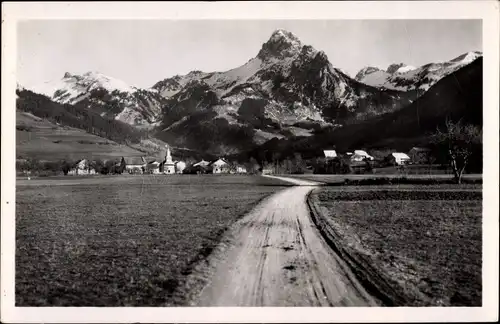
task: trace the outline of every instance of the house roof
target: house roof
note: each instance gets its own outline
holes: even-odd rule
[[[207,166],[211,163],[210,162],[203,160],[201,160],[201,161],[194,164],[193,166]]]
[[[127,165],[144,165],[145,163],[143,159],[143,157],[124,157],[124,160]]]
[[[414,147],[409,151],[425,152],[427,152],[431,150],[428,148],[418,147]]]
[[[229,164],[224,160],[225,159],[220,158],[217,160],[212,162],[211,164],[214,165],[218,165],[220,166]]]
[[[395,153],[391,153],[392,156],[397,159],[410,159],[410,157],[405,153],[397,152],[393,152]]]
[[[365,156],[370,156],[366,151],[362,150],[354,150],[354,154],[356,155]]]
[[[336,157],[337,155],[336,151],[334,150],[325,150],[323,151],[326,158],[327,157]]]

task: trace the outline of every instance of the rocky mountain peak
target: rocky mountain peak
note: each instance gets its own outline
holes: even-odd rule
[[[472,52],[467,52],[449,61],[452,62],[458,62],[469,63],[482,56],[482,52],[478,51],[470,51]]]
[[[382,70],[376,67],[369,66],[362,69],[356,74],[355,79],[359,81],[360,80],[364,78],[365,76]]]
[[[407,66],[403,63],[397,63],[389,65],[386,71],[390,74],[396,73],[395,72],[402,67]]]
[[[268,41],[264,44],[259,52],[257,57],[262,60],[266,60],[272,58],[282,58],[294,56],[300,53],[302,48],[302,44],[298,38],[292,33],[282,29],[277,29],[279,30],[274,31]]]
[[[318,51],[315,56],[315,60],[320,61],[322,61],[326,63],[330,63],[329,62],[328,58],[325,52],[323,51]]]

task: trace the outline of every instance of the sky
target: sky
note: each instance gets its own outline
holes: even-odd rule
[[[22,86],[29,87],[63,77],[64,73],[81,74],[90,71],[96,71],[122,80],[133,86],[146,88],[163,79],[178,74],[185,74],[193,70],[201,70],[205,72],[223,71],[238,67],[257,55],[263,43],[267,41],[274,30],[281,28],[294,33],[302,42],[326,53],[333,66],[342,69],[353,77],[362,67],[373,66],[385,69],[392,63],[403,63],[414,66],[450,60],[468,51],[482,51],[482,29],[481,20],[189,20],[33,20],[20,22],[18,26],[17,79]]]

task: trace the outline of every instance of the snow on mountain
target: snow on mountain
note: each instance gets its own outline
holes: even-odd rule
[[[391,64],[385,71],[377,68],[369,67],[361,69],[356,76],[356,80],[369,85],[384,89],[388,89],[404,91],[416,90],[421,94],[427,90],[439,80],[464,66],[469,64],[478,58],[482,56],[482,52],[467,52],[449,61],[434,63],[430,63],[417,68],[400,63],[396,64]]]
[[[88,72],[82,75],[73,74],[66,72],[62,79],[46,82],[29,89],[37,93],[43,94],[60,103],[67,104],[82,104],[86,105],[90,108],[100,111],[102,116],[116,119],[132,125],[141,126],[148,126],[158,121],[161,113],[161,109],[164,99],[155,89],[142,89],[131,86],[121,80],[107,76],[98,72]]]
[[[161,135],[167,141],[174,141],[180,137],[183,142],[177,145],[187,145],[190,140],[192,145],[203,145],[202,141],[213,140],[209,149],[217,150],[217,144],[209,129],[209,124],[217,124],[218,134],[225,127],[233,132],[243,131],[247,135],[255,131],[259,140],[271,137],[281,138],[285,132],[288,136],[295,134],[310,135],[310,131],[298,131],[294,125],[305,121],[320,124],[340,123],[345,120],[383,113],[397,109],[409,101],[404,98],[404,94],[396,91],[382,91],[359,83],[338,69],[333,67],[325,53],[303,44],[295,35],[278,28],[262,46],[256,57],[251,59],[241,66],[224,72],[208,72],[195,71],[183,76],[178,75],[156,83],[153,88],[168,99],[164,109]],[[189,137],[196,132],[206,132],[207,136],[197,136],[197,141]]]
[[[128,85],[122,81],[105,75],[98,72],[88,72],[82,75],[74,75],[66,72],[62,79],[54,80],[35,86],[32,90],[38,93],[46,95],[61,103],[68,103],[73,104],[83,99],[84,95],[92,90],[101,89],[107,90],[110,93],[115,91],[131,93],[135,92],[137,89]]]
[[[402,66],[398,68],[395,72],[396,73],[405,73],[416,69],[416,67],[411,66],[407,65],[406,66]]]

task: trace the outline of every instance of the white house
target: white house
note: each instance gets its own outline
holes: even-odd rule
[[[211,165],[213,169],[213,173],[229,173],[229,164],[221,158],[217,159],[219,160],[214,161]]]
[[[335,150],[324,150],[325,159],[326,158],[333,158],[337,157],[337,154]]]
[[[236,173],[241,174],[246,174],[247,172],[247,171],[246,167],[241,165],[237,165],[236,168]]]
[[[147,163],[144,157],[124,157],[125,164],[126,164],[125,168],[127,172],[132,173],[143,173],[145,167]]]
[[[96,170],[95,169],[87,159],[83,159],[83,160],[78,161],[73,168],[68,171],[68,175],[93,175],[97,174]]]
[[[176,173],[181,174],[182,174],[184,170],[186,167],[186,163],[182,161],[179,161],[175,162],[175,167]]]
[[[410,162],[411,161],[410,157],[406,154],[404,153],[394,152],[389,155],[388,160],[394,164],[399,165],[404,165]]]
[[[354,150],[354,154],[351,155],[351,161],[356,162],[360,162],[365,160],[366,159],[371,160],[375,159],[373,157],[369,155],[366,151],[360,150]]]
[[[162,166],[163,162],[159,162],[155,160],[148,162],[145,167],[147,173],[158,174],[159,174],[163,173],[160,167]]]
[[[271,167],[271,166],[267,166],[262,169],[262,173],[263,175],[267,175],[274,174],[274,168]]]

